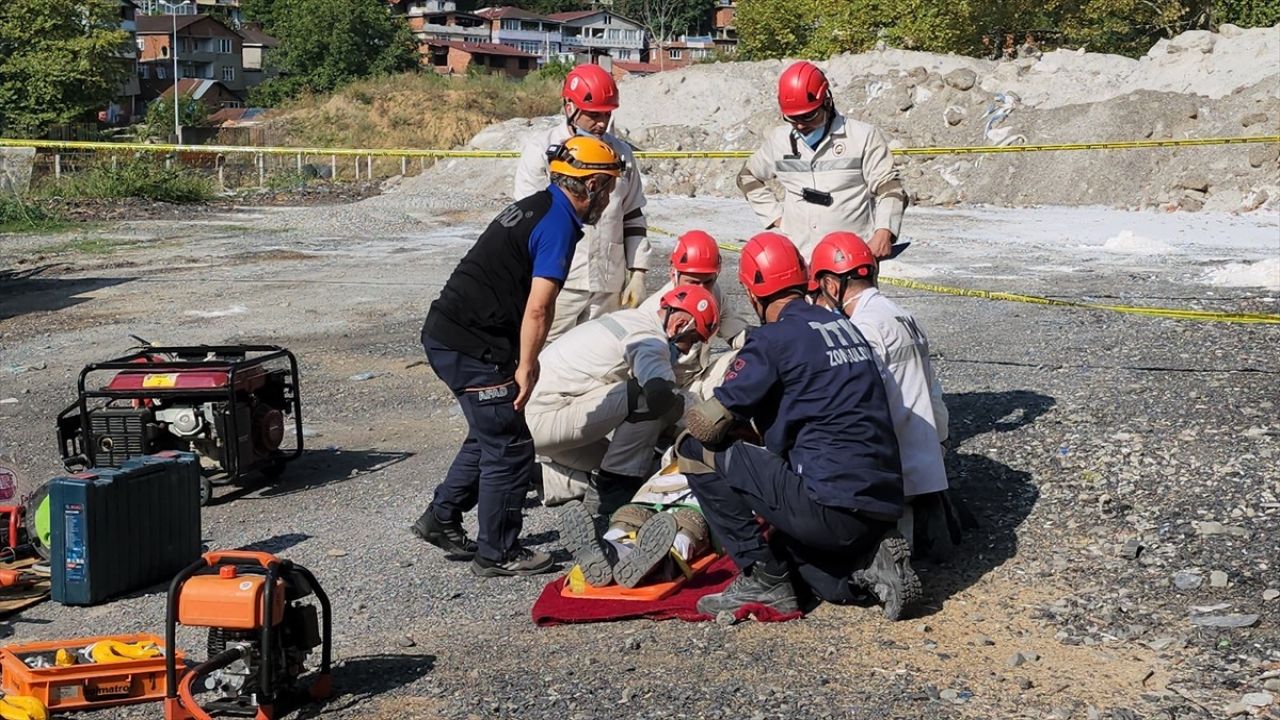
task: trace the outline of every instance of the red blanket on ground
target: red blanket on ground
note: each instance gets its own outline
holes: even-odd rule
[[[561,596],[561,589],[565,581],[562,576],[546,586],[532,608],[532,617],[535,625],[546,626],[562,624],[599,622],[643,618],[658,620],[676,618],[690,622],[712,620],[712,616],[700,614],[696,609],[696,603],[701,597],[718,592],[725,588],[738,573],[730,557],[725,555],[694,576],[670,597],[655,601],[583,599]],[[802,612],[784,614],[763,605],[750,605],[739,609],[735,616],[739,621],[751,615],[761,622],[773,622],[797,619],[803,616]]]

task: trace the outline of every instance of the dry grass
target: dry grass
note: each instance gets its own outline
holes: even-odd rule
[[[518,82],[495,76],[442,77],[427,73],[411,73],[356,82],[330,96],[304,96],[279,109],[269,124],[266,141],[270,144],[301,146],[434,149],[459,147],[489,124],[514,117],[529,117],[550,114],[559,108],[557,83],[532,77]]]

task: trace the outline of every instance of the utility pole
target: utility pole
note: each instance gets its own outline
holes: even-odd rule
[[[160,4],[167,6],[173,22],[173,32],[170,51],[173,62],[174,125],[177,144],[183,145],[182,130],[180,120],[179,66],[178,59],[177,8],[188,5],[192,0],[183,0],[177,3],[166,2],[166,0],[159,0]]]

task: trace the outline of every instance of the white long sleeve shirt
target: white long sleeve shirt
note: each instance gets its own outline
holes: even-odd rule
[[[948,489],[941,444],[947,437],[948,413],[930,363],[928,339],[914,317],[873,287],[860,293],[852,311],[851,320],[872,347],[887,391],[890,413],[899,445],[904,483],[904,493],[907,497]]]
[[[906,196],[887,141],[882,132],[873,126],[837,114],[826,137],[813,150],[787,125],[776,127],[767,134],[762,145],[746,162],[737,177],[737,182],[764,227],[781,218],[780,231],[793,241],[807,260],[822,237],[832,231],[851,231],[868,240],[876,229],[887,229],[898,236],[906,201]],[[806,201],[801,197],[805,187],[831,194],[833,204],[825,206]],[[775,177],[785,192],[780,200],[764,183]]]
[[[556,403],[560,398],[580,396],[596,388],[635,379],[642,385],[655,378],[676,381],[670,346],[658,312],[641,308],[613,312],[575,327],[544,349],[540,357],[541,374],[532,394],[529,405],[532,412],[539,405]]]
[[[593,226],[585,226],[583,238],[578,242],[568,276],[564,284],[566,289],[598,293],[623,291],[629,268],[646,270],[650,267],[652,252],[647,235],[647,223],[642,210],[646,203],[640,173],[630,146],[607,132],[603,138],[627,163],[627,172],[619,179],[608,206],[599,221]],[[564,122],[551,128],[533,133],[526,141],[515,174],[513,195],[517,200],[545,189],[549,181],[546,152],[549,146],[562,143],[575,135]]]
[[[752,324],[751,318],[743,309],[740,303],[730,307],[716,282],[709,289],[716,301],[720,312],[717,336],[724,340],[731,348],[739,349],[745,341],[745,333]],[[678,386],[688,389],[711,364],[710,343],[696,343],[688,353],[683,353],[677,358],[675,370]],[[661,309],[661,298],[675,287],[673,281],[668,281],[661,289],[648,296],[639,308],[656,314]]]

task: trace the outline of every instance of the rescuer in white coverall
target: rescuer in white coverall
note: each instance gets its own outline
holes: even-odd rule
[[[622,307],[636,308],[645,297],[644,276],[651,263],[651,251],[643,209],[646,203],[640,175],[630,146],[607,131],[613,113],[619,106],[618,88],[611,75],[599,66],[587,64],[576,67],[567,75],[562,91],[565,122],[527,139],[515,175],[513,196],[518,199],[542,190],[547,184],[547,149],[577,135],[592,135],[608,143],[625,161],[627,169],[619,180],[610,204],[599,221],[586,229],[576,248],[569,274],[557,299],[555,316],[548,338],[548,345],[572,327]]]
[[[887,258],[899,231],[907,197],[884,134],[874,126],[844,117],[836,111],[827,77],[814,65],[801,61],[789,66],[779,78],[778,103],[787,124],[772,129],[738,174],[737,184],[766,228],[777,228],[796,244],[804,257],[809,257],[819,240],[829,232],[840,230],[852,231],[865,238],[876,258]],[[775,177],[784,191],[780,201],[765,183]]]
[[[541,375],[524,413],[537,451],[542,458],[545,486],[548,474],[590,473],[586,496],[592,511],[607,515],[628,501],[654,468],[657,439],[663,430],[677,422],[685,404],[685,393],[676,383],[674,359],[715,334],[720,313],[712,293],[699,286],[678,286],[664,295],[657,310],[638,309],[618,311],[574,328],[544,350],[540,358]]]
[[[916,318],[877,290],[878,264],[870,249],[854,232],[833,232],[823,238],[816,247],[809,262],[810,288],[816,303],[850,319],[872,348],[886,389],[889,409],[900,451],[906,507],[900,529],[916,551],[943,560],[959,540],[959,523],[947,497],[948,482],[943,459],[943,444],[948,436],[948,413],[940,387],[931,365],[928,339]]]
[[[721,266],[721,258],[718,244],[712,236],[702,230],[690,230],[679,237],[671,256],[671,279],[660,289],[645,300],[640,308],[658,311],[661,297],[678,285],[700,285],[712,293],[720,310],[720,316],[717,334],[733,350],[740,348],[745,341],[747,332],[753,323],[746,310],[746,302],[728,303],[718,283]],[[710,343],[696,343],[690,351],[681,355],[676,362],[677,384],[699,399],[705,399],[713,385],[717,384],[732,358],[732,353],[723,354],[716,362],[712,363]]]

